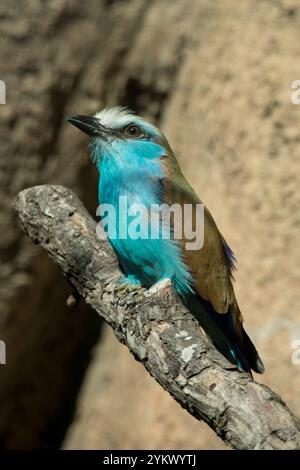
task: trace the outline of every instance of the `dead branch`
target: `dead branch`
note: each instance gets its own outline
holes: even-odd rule
[[[116,295],[116,281],[121,275],[116,257],[108,242],[99,240],[96,235],[96,223],[76,196],[65,187],[44,185],[26,189],[18,194],[15,205],[22,227],[33,242],[42,246],[86,303],[100,315],[113,329],[118,339],[127,346],[132,353],[165,390],[197,419],[205,421],[227,444],[236,449],[300,449],[300,423],[277,394],[265,386],[250,379],[248,374],[240,371],[226,360],[215,348],[191,313],[185,308],[168,281],[158,284],[149,290],[137,290],[124,296]]]

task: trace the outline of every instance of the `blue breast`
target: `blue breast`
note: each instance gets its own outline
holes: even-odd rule
[[[116,149],[112,156],[112,148],[107,153],[103,153],[103,148],[98,164],[100,175],[98,191],[100,204],[111,204],[116,212],[107,215],[106,220],[111,226],[115,226],[115,236],[108,238],[118,256],[122,268],[125,274],[133,276],[141,282],[147,288],[165,278],[170,278],[179,293],[184,294],[192,291],[191,285],[192,278],[182,259],[181,248],[175,240],[162,238],[162,232],[157,239],[150,238],[150,224],[148,224],[148,238],[133,239],[127,229],[136,217],[130,216],[124,210],[125,198],[129,208],[133,204],[141,204],[149,209],[152,204],[161,204],[163,199],[162,188],[160,183],[163,173],[159,158],[157,158],[158,153],[162,151],[160,145],[152,144],[149,148],[149,142],[145,142],[146,146],[141,141],[135,148],[124,145]],[[141,153],[147,151],[148,158],[141,158]],[[123,208],[120,212],[120,203]]]

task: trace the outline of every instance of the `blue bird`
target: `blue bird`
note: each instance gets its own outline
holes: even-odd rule
[[[105,108],[93,117],[79,115],[68,118],[70,122],[91,137],[90,149],[92,158],[97,166],[100,175],[98,188],[99,204],[115,208],[115,213],[111,212],[106,218],[109,239],[116,253],[125,276],[125,283],[129,285],[149,287],[159,281],[169,278],[176,290],[210,336],[216,346],[230,361],[246,371],[264,372],[264,367],[256,349],[243,327],[243,319],[234,293],[232,272],[235,264],[235,259],[232,251],[218,229],[209,211],[204,206],[203,244],[196,249],[189,249],[185,230],[181,230],[182,237],[176,238],[174,234],[182,222],[169,214],[169,223],[165,223],[165,215],[159,214],[159,236],[151,237],[152,219],[147,217],[155,212],[154,207],[160,207],[162,203],[168,207],[175,206],[184,209],[188,205],[192,206],[191,221],[195,226],[196,218],[196,207],[203,204],[184,177],[166,138],[157,127],[123,107]],[[146,223],[146,236],[132,236],[128,228],[134,221],[134,216],[129,214],[133,205],[145,208],[142,217]],[[170,229],[170,237],[165,236],[166,227]],[[122,205],[126,198],[126,207]]]

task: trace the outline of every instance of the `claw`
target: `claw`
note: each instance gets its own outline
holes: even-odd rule
[[[139,292],[144,289],[141,284],[137,282],[133,282],[131,278],[127,278],[125,277],[120,280],[116,286],[114,290],[115,295],[119,297],[124,297],[131,293]]]

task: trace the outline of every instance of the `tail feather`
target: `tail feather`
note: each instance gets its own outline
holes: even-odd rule
[[[263,374],[265,370],[264,364],[263,363],[254,345],[249,337],[243,327],[242,328],[242,334],[243,348],[244,350],[250,365],[251,369],[258,373]]]
[[[189,309],[195,316],[205,331],[210,337],[218,350],[231,362],[235,364],[240,368],[251,374],[251,369],[260,374],[264,372],[264,366],[254,345],[242,326],[241,325],[242,339],[237,335],[235,328],[234,320],[230,311],[226,314],[217,314],[210,303],[197,296],[192,295],[185,299],[185,303]]]

